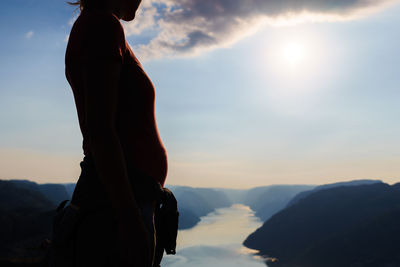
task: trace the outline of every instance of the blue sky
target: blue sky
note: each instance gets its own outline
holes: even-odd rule
[[[253,5],[247,8],[224,6],[225,1],[204,1],[190,0],[192,13],[180,0],[171,4],[166,0],[145,1],[135,23],[124,24],[128,41],[137,53],[157,89],[156,107],[158,126],[169,156],[169,173],[166,183],[208,187],[247,187],[272,184],[316,184],[355,179],[381,179],[390,183],[397,182],[400,171],[399,112],[400,57],[397,50],[400,45],[400,38],[397,33],[400,25],[400,5],[397,0],[387,7],[363,6],[369,1],[340,1],[349,5],[335,6],[327,0],[326,5],[315,6],[315,1],[302,0],[306,15],[293,8],[293,2],[289,1],[279,9],[268,5],[269,1],[252,1]],[[82,158],[81,140],[72,93],[64,75],[64,57],[67,36],[70,30],[74,10],[62,1],[4,0],[0,5],[0,128],[0,179],[29,179],[41,182],[72,182],[77,180],[80,171],[79,163]],[[208,9],[198,6],[204,2],[221,11],[216,15]],[[179,16],[174,10],[183,10]]]

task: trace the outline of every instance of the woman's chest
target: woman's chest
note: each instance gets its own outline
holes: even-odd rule
[[[120,90],[119,99],[120,104],[124,109],[135,110],[136,112],[141,111],[152,111],[154,108],[155,94],[155,90],[153,85],[150,79],[143,69],[141,65],[129,48],[124,57],[124,61],[122,66],[119,89]]]

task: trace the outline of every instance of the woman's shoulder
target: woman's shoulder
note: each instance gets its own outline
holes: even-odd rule
[[[121,58],[126,45],[125,44],[125,37],[123,28],[118,18],[113,13],[104,11],[82,11],[82,12],[73,25],[67,46],[66,59],[75,58],[81,59],[86,58],[116,57]]]

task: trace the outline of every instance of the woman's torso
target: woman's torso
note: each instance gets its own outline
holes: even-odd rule
[[[117,40],[122,60],[119,86],[118,87],[118,104],[115,121],[115,125],[125,157],[128,169],[137,169],[152,177],[162,185],[164,185],[167,172],[167,158],[166,153],[158,132],[155,116],[155,93],[154,86],[125,40],[124,36]],[[110,20],[110,27],[116,27],[115,31],[120,31],[122,27],[117,17],[110,13],[95,11],[83,11],[75,23],[71,31],[67,48],[66,57],[66,75],[73,91],[83,138],[83,148],[85,156],[90,154],[90,145],[88,141],[85,118],[84,93],[83,81],[80,67],[85,56],[85,37],[88,36],[88,31],[99,31],[95,34],[101,34],[101,30],[94,27],[96,20]]]

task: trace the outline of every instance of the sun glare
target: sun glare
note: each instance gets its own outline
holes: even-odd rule
[[[325,40],[325,35],[304,29],[279,28],[279,30],[268,32],[264,46],[259,45],[265,55],[261,58],[258,53],[256,59],[259,63],[258,72],[263,82],[264,86],[260,86],[258,94],[266,96],[259,99],[263,105],[267,99],[269,109],[273,109],[282,113],[291,115],[302,116],[312,109],[313,105],[323,93],[325,90],[325,83],[331,74],[330,68],[325,67],[328,65],[332,67],[332,57],[335,51]]]
[[[282,48],[281,55],[282,53],[282,58],[286,65],[292,69],[299,67],[304,63],[307,55],[305,46],[303,44],[296,42],[292,42],[284,45]]]

